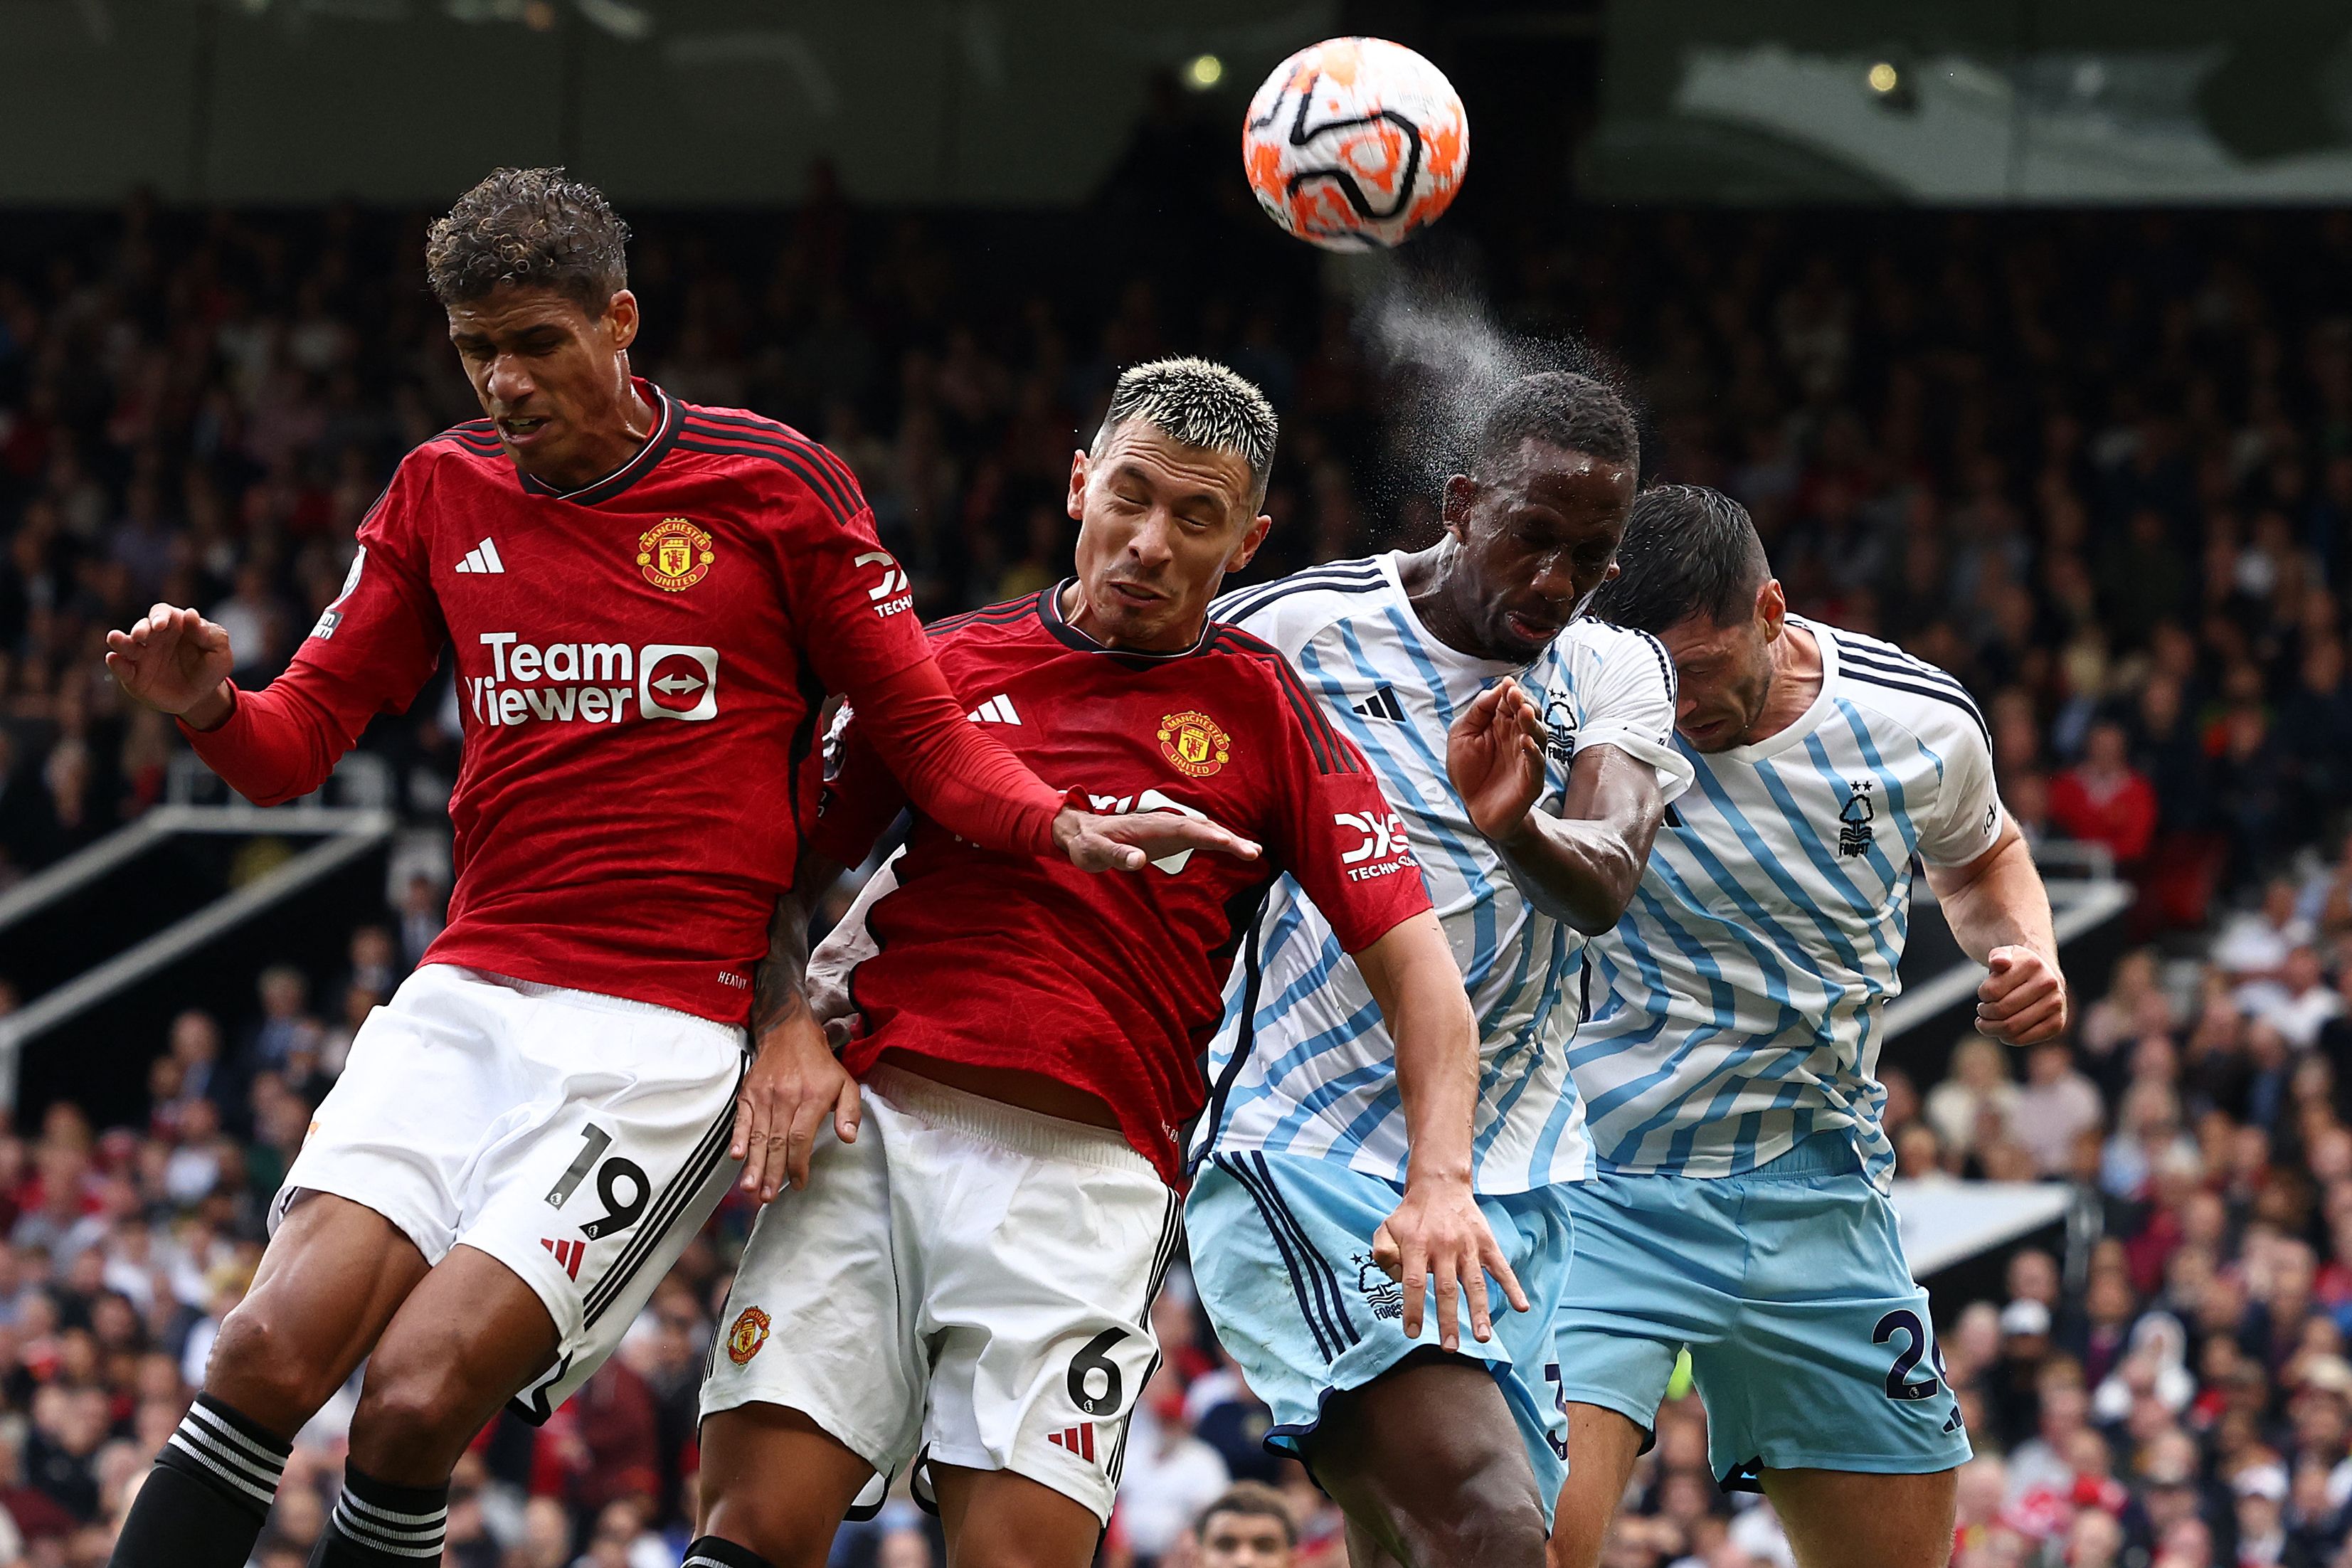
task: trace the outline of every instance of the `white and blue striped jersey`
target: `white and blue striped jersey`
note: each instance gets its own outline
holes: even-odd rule
[[[1880,1120],[1885,1093],[1874,1076],[1881,1012],[1898,989],[1915,859],[1941,867],[1968,863],[1995,844],[2002,823],[1986,721],[1958,679],[1885,642],[1790,616],[1821,647],[1822,692],[1801,719],[1764,742],[1708,755],[1675,742],[1695,769],[1695,783],[1662,826],[1634,901],[1619,925],[1587,947],[1593,1002],[1570,1052],[1601,1171],[1710,1177],[1741,1173],[1771,1161],[1818,1130],[1848,1129],[1874,1184],[1885,1190],[1895,1157]]]
[[[1550,730],[1546,786],[1536,808],[1559,812],[1575,750],[1612,744],[1655,768],[1669,800],[1688,782],[1689,769],[1669,745],[1675,709],[1672,664],[1654,638],[1592,621],[1576,622],[1528,666],[1475,658],[1447,647],[1423,627],[1399,579],[1398,552],[1317,568],[1222,597],[1211,612],[1276,646],[1372,765],[1413,847],[1428,892],[1459,962],[1481,1034],[1482,1069],[1474,1151],[1476,1190],[1500,1194],[1591,1174],[1593,1161],[1565,1053],[1576,1022],[1579,932],[1531,907],[1451,785],[1444,763],[1448,730],[1462,709],[1498,679],[1517,678],[1538,700]],[[1296,881],[1278,880],[1237,959],[1210,1059],[1211,1104],[1194,1141],[1194,1155],[1256,1149],[1324,1157],[1402,1183],[1409,1162],[1406,1125],[1396,1089],[1393,1045],[1362,976]]]

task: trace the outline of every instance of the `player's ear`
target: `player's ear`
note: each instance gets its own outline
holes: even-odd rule
[[[1223,570],[1227,574],[1245,568],[1269,535],[1272,523],[1271,515],[1260,514],[1255,521],[1234,552],[1228,558]]]
[[[1441,519],[1446,531],[1460,543],[1467,544],[1470,510],[1477,490],[1477,482],[1465,474],[1455,474],[1447,478],[1442,493]]]
[[[1768,643],[1780,637],[1785,622],[1787,608],[1784,592],[1777,579],[1768,578],[1757,594],[1757,616]]]
[[[612,346],[615,352],[625,351],[633,343],[641,324],[638,304],[632,291],[625,288],[613,294],[607,303],[604,319],[612,338]]]
[[[1084,448],[1074,450],[1066,503],[1066,513],[1072,520],[1083,522],[1088,455]]]

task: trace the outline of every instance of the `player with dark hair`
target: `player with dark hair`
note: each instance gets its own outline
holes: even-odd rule
[[[1879,1118],[1886,1094],[1874,1076],[1881,1014],[1898,987],[1915,865],[1920,865],[1961,948],[1990,969],[1979,991],[1978,1027],[2020,1046],[2058,1036],[2067,1016],[2048,899],[2021,834],[2000,807],[1986,723],[1959,681],[1891,645],[1790,614],[1745,509],[1709,489],[1667,485],[1642,495],[1594,613],[1656,636],[1675,658],[1680,685],[1675,746],[1696,779],[1656,838],[1632,908],[1588,949],[1592,1004],[1571,1053],[1601,1173],[1571,1190],[1579,1257],[1558,1321],[1557,1357],[1570,1412],[1570,1467],[1552,1543],[1557,1568],[1591,1568],[1681,1350],[1689,1350],[1719,1483],[1769,1495],[1803,1568],[1938,1568],[1950,1557],[1958,1468],[1971,1452],[1956,1394],[1943,1381],[1926,1292],[1913,1282],[1886,1192],[1895,1159]]]
[[[1696,485],[1655,485],[1637,501],[1633,515],[1643,522],[1637,533],[1629,522],[1627,541],[1620,549],[1620,574],[1605,585],[1595,601],[1596,610],[1622,626],[1660,629],[1695,624],[1762,630],[1751,621],[1759,592],[1771,575],[1764,549],[1746,510],[1727,494]],[[1748,660],[1751,674],[1769,677],[1769,668],[1761,661]],[[1736,695],[1742,710],[1759,694],[1743,691]]]
[[[785,426],[746,413],[687,405],[629,372],[639,314],[623,267],[626,231],[598,192],[553,170],[499,170],[430,231],[426,271],[485,415],[411,451],[362,525],[347,578],[284,674],[261,691],[239,691],[224,628],[164,604],[109,641],[108,667],[132,698],[176,717],[199,755],[250,800],[274,805],[317,790],[374,714],[406,708],[452,643],[465,750],[451,805],[457,876],[447,924],[417,970],[363,1026],[270,1211],[274,1235],[249,1294],[222,1325],[199,1398],[159,1457],[123,1526],[112,1561],[142,1568],[235,1568],[251,1554],[298,1430],[367,1358],[341,1495],[314,1562],[333,1565],[438,1561],[452,1464],[505,1401],[541,1420],[598,1366],[734,1176],[768,1196],[803,1157],[778,1081],[791,1036],[814,1037],[793,963],[753,990],[761,954],[806,929],[790,888],[822,783],[814,735],[826,692],[847,691],[862,706],[885,762],[934,817],[1003,853],[1139,868],[1150,852],[1247,847],[1206,823],[1080,814],[962,716],[916,626],[905,574],[880,547],[855,479],[836,457]]]
[[[1635,489],[1640,442],[1630,409],[1596,379],[1554,372],[1509,383],[1486,410],[1466,464],[1444,488],[1444,537],[1430,549],[1311,568],[1221,599],[1215,613],[1282,648],[1325,714],[1369,756],[1402,819],[1385,831],[1410,835],[1480,1025],[1477,1132],[1466,1179],[1535,1306],[1468,1345],[1423,1329],[1423,1279],[1396,1259],[1382,1222],[1407,1175],[1391,1037],[1319,908],[1286,884],[1253,928],[1233,975],[1213,1056],[1213,1100],[1194,1144],[1201,1169],[1186,1210],[1197,1283],[1218,1333],[1275,1415],[1268,1447],[1301,1458],[1346,1510],[1354,1563],[1539,1565],[1564,1437],[1550,1364],[1550,1318],[1574,1253],[1564,1188],[1592,1168],[1566,1050],[1579,1012],[1578,948],[1623,913],[1664,809],[1689,776],[1668,745],[1675,700],[1668,659],[1654,639],[1583,617],[1585,604],[1609,576]]]
[[[978,724],[1104,808],[1209,816],[1265,843],[1264,865],[1204,855],[1164,857],[1141,879],[1092,879],[965,843],[924,812],[903,855],[877,875],[810,967],[854,1026],[840,1062],[804,1040],[803,1095],[827,1106],[862,1079],[862,1104],[814,1154],[807,1187],[761,1213],[736,1277],[702,1397],[703,1532],[686,1553],[691,1568],[818,1568],[860,1489],[911,1463],[918,1497],[936,1499],[954,1563],[1084,1567],[1111,1511],[1133,1407],[1158,1363],[1149,1307],[1181,1237],[1179,1127],[1203,1103],[1199,1052],[1219,1017],[1218,984],[1269,885],[1285,872],[1316,900],[1396,1033],[1399,1151],[1412,1169],[1384,1217],[1408,1268],[1440,1281],[1445,1336],[1465,1288],[1482,1338],[1484,1269],[1523,1303],[1468,1184],[1475,1079],[1473,1024],[1456,967],[1373,772],[1267,645],[1206,618],[1218,582],[1255,553],[1271,524],[1258,510],[1275,444],[1275,415],[1256,389],[1222,366],[1175,359],[1128,370],[1091,449],[1073,457],[1067,507],[1081,524],[1073,580],[933,628],[939,658]],[[847,724],[818,843],[833,859],[860,859],[899,805],[872,754],[873,718],[860,709]]]
[[[1203,1509],[1193,1526],[1198,1568],[1292,1568],[1298,1544],[1298,1528],[1282,1494],[1261,1481],[1239,1481]]]

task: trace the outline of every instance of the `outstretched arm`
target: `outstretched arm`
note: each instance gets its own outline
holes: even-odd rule
[[[335,651],[314,635],[284,674],[260,691],[241,691],[230,679],[234,658],[227,631],[192,609],[159,604],[131,627],[108,633],[107,668],[131,698],[175,718],[199,756],[236,790],[258,805],[275,805],[319,789],[376,712],[404,707],[437,663],[438,643],[427,648],[405,619],[387,628],[378,622],[346,624],[346,648]],[[354,660],[349,657],[352,642],[364,642],[375,655]]]
[[[969,721],[935,662],[926,659],[850,693],[860,731],[915,806],[950,832],[987,848],[1046,856],[1063,855],[1085,870],[1141,870],[1150,860],[1187,850],[1210,850],[1252,859],[1257,846],[1213,823],[1157,811],[1108,817],[1074,809],[999,742]]]
[[[1528,1301],[1476,1204],[1473,1184],[1473,1132],[1480,1076],[1476,1028],[1459,971],[1435,913],[1424,910],[1403,921],[1354,957],[1395,1041],[1395,1071],[1411,1149],[1404,1199],[1375,1237],[1375,1257],[1399,1279],[1404,1292],[1403,1330],[1409,1338],[1420,1335],[1425,1290],[1434,1282],[1441,1343],[1448,1352],[1458,1348],[1457,1301],[1466,1293],[1473,1333],[1482,1343],[1493,1336],[1486,1274],[1493,1274],[1515,1310],[1528,1310]]]
[[[375,713],[404,710],[435,671],[448,634],[414,547],[432,488],[429,447],[402,464],[357,531],[357,548],[341,591],[320,617],[285,671],[261,691],[240,691],[230,679],[235,662],[227,631],[189,608],[157,604],[133,626],[108,634],[106,667],[133,700],[176,718],[197,754],[231,786],[257,805],[271,805],[311,793],[322,784]]]
[[[1983,1033],[2020,1047],[2060,1036],[2067,1026],[2068,1004],[2047,891],[2024,838],[2013,821],[2007,821],[1994,844],[1975,858],[1957,867],[1926,866],[1927,879],[1961,949],[1990,971],[1978,994],[1977,1026]]]
[[[1507,679],[1479,696],[1456,721],[1448,736],[1448,772],[1479,830],[1494,844],[1519,887],[1536,907],[1589,936],[1607,931],[1622,917],[1639,882],[1664,809],[1654,769],[1609,744],[1582,749],[1573,762],[1560,816],[1532,809],[1543,788],[1546,730],[1534,704],[1517,682]]]

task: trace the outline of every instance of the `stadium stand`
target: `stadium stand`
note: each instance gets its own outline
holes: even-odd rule
[[[1657,475],[1723,486],[1752,508],[1796,606],[1898,641],[1965,678],[1990,719],[2006,797],[2038,841],[2101,844],[2137,888],[2137,951],[2078,1009],[2074,1038],[2022,1059],[1964,1040],[1944,1081],[1915,1085],[1891,1052],[1888,1121],[1912,1179],[2044,1178],[2072,1184],[2063,1247],[2017,1252],[1998,1293],[1938,1305],[1979,1456],[1962,1476],[1959,1563],[2340,1563],[2352,1479],[2352,856],[2336,838],[2352,791],[2352,707],[2341,596],[2352,550],[2352,213],[2240,216],[1580,215],[1571,230],[1436,258],[1482,270],[1513,329],[1578,332],[1627,372],[1649,412]],[[163,598],[232,626],[248,684],[267,679],[342,580],[352,529],[401,450],[474,409],[419,279],[419,219],[370,211],[178,213],[136,200],[110,217],[24,217],[0,250],[0,885],[43,868],[161,802],[179,742],[157,715],[128,710],[100,668],[100,636]],[[1215,187],[1155,173],[1181,219],[1167,247],[1074,250],[1061,217],[938,222],[820,201],[784,217],[639,215],[633,275],[650,324],[640,367],[689,399],[750,405],[818,433],[857,469],[929,616],[1032,589],[1063,572],[1067,456],[1122,363],[1178,348],[1220,355],[1264,384],[1286,417],[1262,575],[1427,535],[1433,515],[1350,320],[1349,289]],[[405,973],[436,919],[429,877],[347,926],[283,944],[212,989],[242,1005],[184,1008],[127,1048],[148,1061],[143,1117],[97,1126],[69,1094],[20,1106],[0,1166],[0,1564],[102,1563],[110,1519],[188,1399],[212,1331],[258,1256],[260,1213],[359,1017]],[[730,1205],[586,1394],[543,1428],[494,1426],[458,1475],[448,1559],[467,1568],[646,1568],[677,1560],[698,1370],[748,1215]],[[1200,1323],[1181,1274],[1157,1313],[1168,1363],[1145,1396],[1106,1562],[1181,1564],[1190,1518],[1234,1476],[1283,1485],[1307,1520],[1303,1563],[1343,1563],[1336,1514],[1256,1446],[1265,1418]],[[1737,1507],[1712,1486],[1696,1399],[1671,1402],[1609,1549],[1615,1568],[1787,1563],[1768,1510]],[[368,734],[412,826],[436,820],[454,763],[456,708],[443,689]],[[304,1436],[258,1562],[306,1562],[338,1464],[332,1408]],[[845,1536],[836,1561],[910,1568],[936,1560],[923,1517],[897,1503]],[[0,1015],[54,981],[0,961]]]

